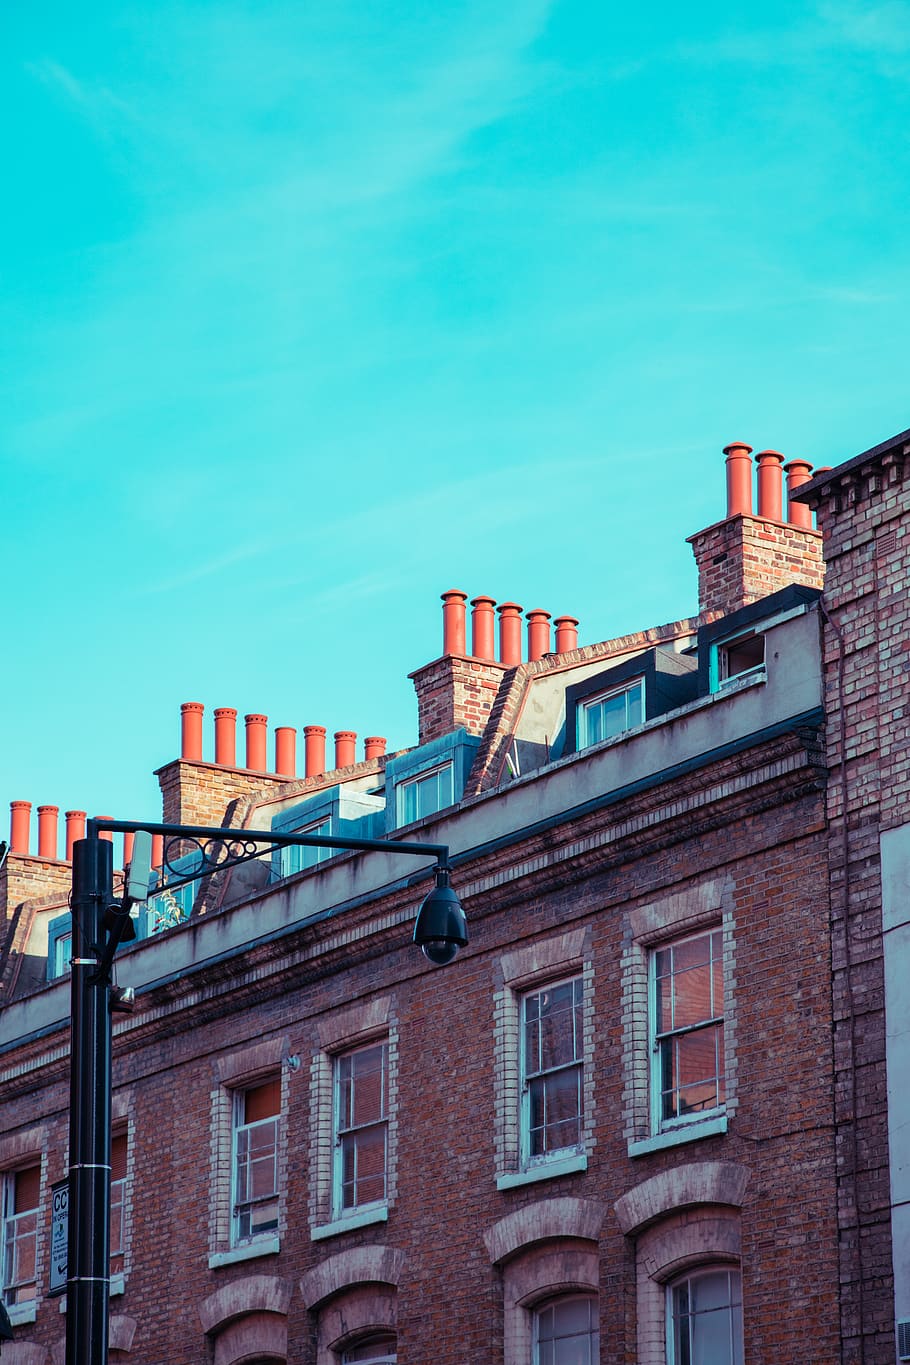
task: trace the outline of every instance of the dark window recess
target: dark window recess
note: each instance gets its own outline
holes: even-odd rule
[[[765,659],[765,643],[764,636],[760,634],[751,634],[739,638],[719,647],[719,675],[721,680],[730,679],[763,666]]]

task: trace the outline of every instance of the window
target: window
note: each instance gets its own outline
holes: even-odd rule
[[[667,1294],[668,1344],[667,1354],[669,1365],[743,1365],[741,1279],[738,1271],[722,1268],[694,1272],[668,1286]]]
[[[718,685],[752,672],[763,670],[765,657],[765,644],[764,635],[751,632],[717,644],[717,679]]]
[[[538,1310],[534,1316],[534,1365],[599,1365],[599,1336],[596,1299],[588,1295],[559,1299]]]
[[[280,849],[280,876],[286,877],[314,866],[321,861],[330,857],[337,851],[327,847],[285,846]],[[332,832],[332,819],[328,817],[310,823],[288,832],[303,835],[330,836]]]
[[[38,1213],[40,1185],[40,1166],[37,1164],[20,1170],[5,1173],[2,1178],[2,1293],[4,1305],[11,1306],[33,1301],[37,1296],[36,1272]]]
[[[278,1225],[278,1146],[280,1103],[280,1080],[275,1078],[234,1093],[233,1133],[232,1239],[232,1246],[261,1236],[277,1234]]]
[[[122,1274],[124,1269],[125,1215],[128,1141],[126,1133],[113,1135],[111,1147],[111,1193],[110,1216],[110,1274]]]
[[[397,1357],[397,1340],[395,1334],[379,1334],[372,1336],[345,1350],[341,1358],[343,1365],[370,1365],[396,1365]]]
[[[525,994],[521,1001],[522,1121],[523,1155],[527,1162],[545,1158],[551,1153],[577,1147],[580,1143],[583,1108],[583,985],[581,976]]]
[[[715,929],[656,948],[651,954],[652,976],[652,1092],[656,1130],[721,1107],[725,1099],[722,930]]]
[[[642,723],[644,718],[644,683],[641,678],[629,684],[604,692],[580,704],[578,714],[578,747],[583,748],[613,737]]]
[[[400,782],[397,787],[398,824],[407,824],[454,804],[453,764],[449,762],[421,773],[413,778]]]
[[[149,933],[155,934],[174,927],[190,918],[198,887],[198,881],[191,881],[172,889],[166,886],[148,899],[148,915]]]
[[[367,1206],[385,1202],[387,1194],[388,1108],[388,1045],[383,1040],[340,1055],[335,1060],[335,1216],[339,1217]]]
[[[72,930],[57,937],[54,944],[53,976],[57,977],[66,974],[71,970],[72,949]]]

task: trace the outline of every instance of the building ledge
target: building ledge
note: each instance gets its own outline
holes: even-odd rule
[[[210,1255],[208,1262],[209,1268],[213,1269],[268,1255],[273,1255],[280,1252],[280,1240],[278,1236],[264,1238],[233,1248],[228,1251]]]
[[[587,1170],[587,1153],[574,1153],[532,1166],[525,1170],[498,1176],[496,1180],[497,1189],[502,1190],[513,1188],[577,1172]]]
[[[37,1317],[37,1300],[33,1299],[19,1304],[11,1305],[7,1308],[10,1324],[14,1326],[35,1322]]]
[[[320,1240],[337,1235],[361,1227],[386,1222],[388,1218],[388,1205],[383,1205],[372,1208],[365,1209],[358,1213],[343,1217],[326,1224],[319,1225],[311,1229],[311,1240]]]
[[[660,1133],[650,1138],[630,1142],[627,1149],[629,1157],[637,1157],[707,1137],[726,1133],[728,1125],[727,1115],[723,1114],[704,1121],[696,1121]]]

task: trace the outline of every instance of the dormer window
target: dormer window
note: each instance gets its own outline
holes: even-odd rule
[[[286,877],[314,866],[324,859],[331,857],[336,850],[328,847],[304,846],[285,846],[280,849],[280,876]],[[298,827],[291,832],[301,835],[313,835],[323,837],[331,837],[332,829],[331,816]]]
[[[721,686],[735,679],[739,679],[748,674],[757,674],[764,671],[765,655],[765,639],[763,633],[749,632],[721,642],[717,646],[717,685]]]
[[[578,747],[584,748],[616,736],[642,723],[644,718],[644,680],[640,678],[626,684],[598,694],[578,705]]]
[[[413,778],[402,781],[397,785],[398,825],[405,825],[450,806],[454,803],[453,762],[447,762],[422,772]]]

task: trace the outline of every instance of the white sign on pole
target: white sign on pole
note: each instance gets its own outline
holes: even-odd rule
[[[65,1180],[52,1185],[52,1205],[51,1250],[49,1284],[49,1294],[53,1295],[65,1292],[67,1285],[68,1251],[68,1202],[69,1196],[68,1181]]]

